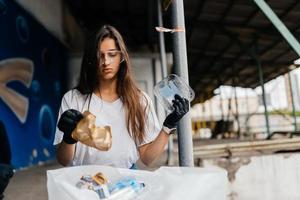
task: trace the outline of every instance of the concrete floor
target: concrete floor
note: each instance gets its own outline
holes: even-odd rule
[[[48,200],[47,187],[47,182],[46,171],[48,170],[57,169],[61,167],[57,162],[53,161],[53,162],[40,166],[36,166],[25,169],[18,171],[16,171],[4,193],[4,200]],[[167,155],[165,151],[162,156],[154,163],[152,167],[148,168],[139,161],[138,164],[139,169],[154,170],[166,163]],[[174,164],[178,163],[177,155],[174,154]]]
[[[48,199],[47,192],[47,181],[46,172],[47,170],[56,169],[60,167],[56,162],[54,162],[40,166],[35,166],[30,168],[15,172],[15,173],[10,182],[4,193],[4,199],[7,200],[46,200]]]

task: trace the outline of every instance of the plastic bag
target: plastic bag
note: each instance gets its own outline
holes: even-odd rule
[[[140,182],[145,183],[145,188],[135,197],[132,199],[167,200],[197,200],[201,199],[210,200],[225,200],[228,189],[227,173],[225,170],[217,168],[200,168],[178,167],[162,167],[153,172],[141,170],[137,170],[123,169],[106,166],[99,166],[91,165],[87,166],[68,167],[55,170],[47,170],[47,178],[48,200],[99,200],[98,195],[93,191],[85,189],[78,189],[75,185],[82,175],[91,174],[95,174],[98,172],[104,173],[110,182],[116,182],[127,177],[133,177]]]

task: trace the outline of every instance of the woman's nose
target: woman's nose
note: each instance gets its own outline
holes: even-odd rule
[[[101,62],[105,65],[107,65],[111,64],[111,60],[108,55],[104,54],[103,57],[103,62]]]

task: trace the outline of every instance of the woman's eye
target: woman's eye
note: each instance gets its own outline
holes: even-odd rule
[[[117,52],[112,52],[108,53],[109,58],[110,57],[114,57],[117,56]]]

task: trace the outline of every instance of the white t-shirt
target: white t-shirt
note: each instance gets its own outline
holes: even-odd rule
[[[107,102],[102,100],[102,99],[93,93],[91,97],[90,104],[89,106],[89,99],[86,95],[82,95],[78,90],[74,89],[69,91],[64,95],[59,112],[58,120],[63,112],[69,109],[75,109],[81,112],[88,110],[94,115],[96,116],[96,126],[104,126],[108,125],[111,126],[112,138],[112,147],[107,151],[101,151],[91,147],[89,147],[79,142],[76,143],[75,155],[71,165],[87,165],[91,164],[108,165],[123,168],[130,168],[139,158],[137,147],[138,146],[152,142],[158,135],[161,129],[151,100],[147,94],[143,93],[148,102],[148,107],[146,113],[147,114],[146,119],[145,138],[143,143],[136,145],[134,141],[130,136],[126,127],[125,112],[122,101],[119,99],[113,102]],[[54,140],[54,145],[59,144],[63,138],[63,133],[56,127],[55,139]]]

